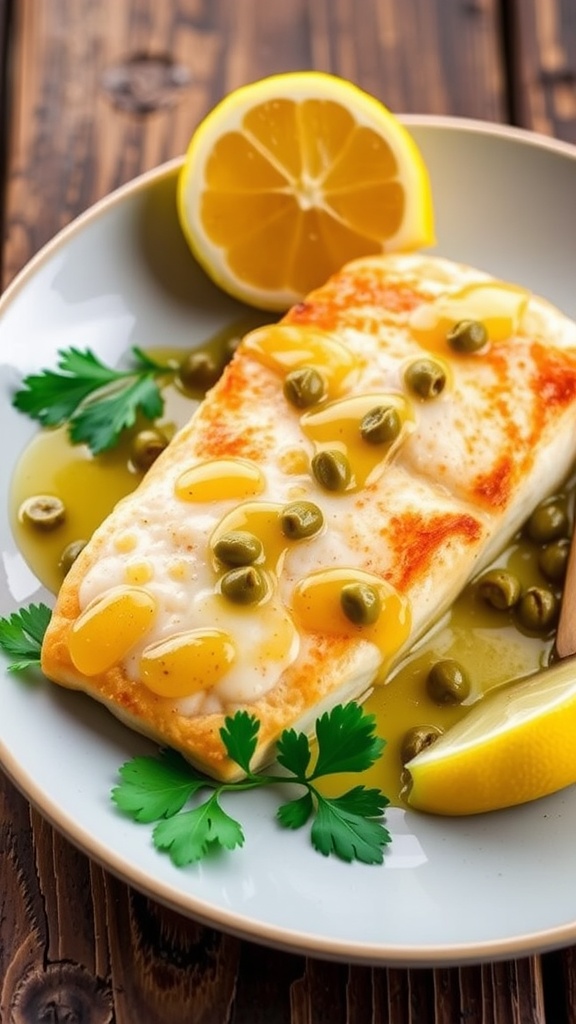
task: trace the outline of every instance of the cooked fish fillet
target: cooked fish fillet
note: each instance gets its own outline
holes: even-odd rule
[[[42,650],[43,670],[51,680],[91,694],[132,727],[180,751],[193,763],[216,778],[234,778],[237,770],[225,755],[219,732],[225,715],[246,707],[261,719],[257,763],[270,759],[278,734],[286,727],[309,729],[319,714],[336,703],[363,697],[375,681],[383,682],[409,648],[447,609],[471,577],[500,551],[535,505],[563,481],[573,463],[576,416],[576,324],[541,299],[471,268],[423,254],[367,258],[350,264],[286,315],[281,324],[251,332],[204,403],[150,470],[136,492],[120,502],[83,551],[62,586]],[[446,338],[455,323],[479,320],[487,329],[488,343],[474,352],[455,352]],[[445,373],[445,385],[427,399],[414,389],[414,363],[424,357]],[[302,396],[302,377],[325,388]]]

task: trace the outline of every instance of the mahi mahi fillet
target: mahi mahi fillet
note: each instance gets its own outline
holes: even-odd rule
[[[291,726],[309,730],[320,713],[337,703],[362,698],[375,682],[383,682],[418,638],[445,612],[469,579],[497,555],[537,503],[565,480],[574,460],[576,413],[576,325],[545,301],[470,268],[423,254],[368,258],[351,263],[274,325],[247,335],[220,381],[131,495],[121,501],[91,539],[64,581],[43,646],[43,670],[55,682],[89,693],[135,729],[179,750],[193,763],[216,778],[233,778],[238,768],[227,759],[219,734],[225,716],[245,707],[261,720],[256,761],[269,760],[280,731]],[[455,352],[446,339],[455,323],[479,320],[487,329],[488,343],[475,352]],[[414,362],[430,359],[446,381],[430,398],[414,390]],[[303,369],[323,386],[319,394],[286,398],[286,380]],[[377,434],[382,415],[392,417],[394,430]],[[341,477],[326,474],[326,465],[348,468]]]

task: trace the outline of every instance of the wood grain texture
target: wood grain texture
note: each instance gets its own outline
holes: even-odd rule
[[[136,175],[184,151],[195,124],[224,93],[245,82],[278,71],[312,67],[346,76],[384,100],[396,112],[444,113],[503,121],[514,108],[526,125],[571,138],[573,115],[562,69],[574,66],[574,0],[514,0],[512,37],[509,0],[341,0],[11,0],[0,0],[0,52],[10,29],[8,153],[2,152],[4,238],[2,278],[4,285],[53,234],[94,201]],[[200,926],[161,907],[107,874],[54,832],[4,778],[0,786],[0,1024],[31,1024],[38,1021],[98,1024],[570,1024],[576,1020],[576,958],[573,950],[504,964],[413,971],[329,963],[265,949]],[[513,75],[503,64],[504,26]]]
[[[510,86],[513,91],[512,104],[518,123],[535,130],[576,144],[576,5],[573,0],[508,0],[507,6],[510,70]]]

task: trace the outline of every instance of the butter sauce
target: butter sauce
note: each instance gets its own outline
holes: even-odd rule
[[[279,516],[283,506],[279,503],[262,501],[247,502],[240,504],[221,519],[212,534],[210,544],[212,551],[217,542],[224,534],[234,531],[245,531],[252,534],[262,542],[262,556],[257,560],[269,570],[277,574],[281,571],[283,558],[291,543],[282,532],[279,526]],[[218,568],[217,558],[212,554],[214,569]]]
[[[223,458],[198,463],[181,474],[176,483],[176,496],[181,500],[195,503],[212,502],[227,498],[244,499],[261,493],[265,488],[265,478],[257,466],[249,461],[241,459]]]
[[[135,643],[149,631],[156,612],[156,603],[147,591],[138,588],[121,586],[112,589],[88,605],[75,621],[70,631],[69,644],[70,655],[77,670],[87,676],[93,676],[110,669],[125,657]]]
[[[458,291],[416,308],[409,318],[409,327],[413,335],[424,348],[440,352],[446,349],[446,334],[459,321],[469,320],[481,321],[487,329],[489,342],[501,342],[512,336],[517,330],[528,303],[529,293],[524,289],[497,280],[484,283],[474,283],[465,286]]]
[[[408,601],[393,588],[379,577],[367,572],[348,568],[336,568],[315,572],[305,577],[297,586],[294,594],[293,605],[295,615],[303,629],[313,630],[334,636],[356,636],[376,645],[380,651],[384,672],[390,660],[407,640],[410,630],[410,613]],[[371,585],[379,592],[382,609],[376,623],[366,626],[354,626],[346,617],[341,607],[340,596],[344,585],[357,582]]]
[[[347,456],[352,470],[352,478],[348,490],[359,490],[372,480],[375,475],[379,475],[402,441],[410,427],[412,419],[408,404],[401,394],[380,393],[346,397],[324,405],[303,414],[300,421],[303,433],[314,442],[317,451],[337,449]],[[401,426],[398,436],[390,444],[369,444],[361,437],[360,426],[363,417],[379,406],[394,409],[399,415]]]
[[[290,371],[305,366],[319,370],[327,382],[328,390],[328,397],[336,397],[351,381],[353,373],[358,368],[358,359],[339,340],[328,333],[317,328],[296,326],[280,324],[259,328],[247,335],[243,342],[244,347],[255,358],[270,369],[283,376]]]
[[[176,634],[169,638],[151,645],[145,649],[140,659],[140,677],[147,687],[159,696],[176,698],[187,697],[199,691],[211,688],[225,674],[236,658],[236,649],[230,636],[224,631],[213,629],[196,629]]]

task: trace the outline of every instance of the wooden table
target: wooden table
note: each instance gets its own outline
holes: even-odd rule
[[[382,99],[396,112],[443,113],[517,124],[576,143],[576,5],[572,0],[11,0],[0,0],[2,233],[2,279],[4,285],[55,232],[100,197],[141,172],[183,151],[198,119],[228,90],[269,73],[304,68],[328,70],[353,80]],[[414,1024],[565,1024],[576,1021],[576,948],[506,963],[433,970],[400,970],[329,963],[265,949],[203,927],[167,911],[107,874],[52,830],[5,779],[0,788],[0,1021],[4,1024],[83,1022],[94,1024]]]

